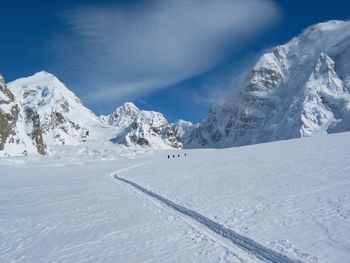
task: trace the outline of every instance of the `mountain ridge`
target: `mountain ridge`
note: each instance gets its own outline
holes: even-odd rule
[[[53,153],[52,145],[78,145],[90,140],[106,140],[131,147],[144,147],[154,149],[189,148],[210,147],[220,148],[245,145],[286,139],[312,136],[321,133],[332,133],[350,130],[350,21],[333,20],[311,26],[285,44],[275,47],[272,51],[261,56],[249,73],[247,80],[237,96],[228,99],[226,103],[213,106],[205,120],[197,124],[181,120],[170,124],[160,112],[139,110],[132,102],[126,102],[109,115],[96,116],[93,112],[84,106],[80,99],[52,74],[42,71],[26,78],[21,78],[6,84],[4,79],[0,74],[0,155],[18,155],[39,154],[44,155]]]
[[[310,136],[320,132],[329,133],[349,130],[350,96],[349,98],[350,82],[350,25],[350,21],[329,21],[311,26],[287,43],[276,47],[273,51],[263,55],[251,70],[245,85],[241,88],[238,96],[219,106],[212,107],[206,120],[181,138],[182,143],[188,148],[205,147],[231,147],[278,140]]]
[[[140,110],[130,102],[125,103],[112,114],[98,117],[90,110],[84,106],[80,99],[59,80],[54,75],[47,72],[42,71],[28,77],[21,78],[6,84],[3,77],[0,78],[0,156],[30,155],[49,155],[54,154],[54,145],[78,145],[90,140],[104,140],[132,147],[137,146],[159,149],[179,148],[183,147],[173,134],[172,127],[161,113]],[[122,116],[117,120],[118,111]]]

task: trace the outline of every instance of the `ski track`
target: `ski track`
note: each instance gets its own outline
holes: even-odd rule
[[[178,216],[193,227],[199,230],[222,245],[228,248],[228,244],[214,238],[212,234],[208,233],[207,229],[225,239],[230,241],[235,245],[253,255],[259,259],[264,261],[268,261],[276,263],[299,263],[303,262],[289,257],[264,246],[250,238],[243,236],[232,230],[192,210],[177,204],[172,201],[139,185],[138,184],[118,176],[117,174],[137,167],[143,165],[148,164],[146,163],[119,170],[111,175],[117,180],[133,187],[134,189],[152,199],[160,202],[164,206],[176,211]],[[206,229],[202,229],[204,225]]]

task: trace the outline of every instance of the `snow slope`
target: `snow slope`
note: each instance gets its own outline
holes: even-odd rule
[[[186,134],[182,140],[184,145],[191,148],[200,147],[225,147],[245,145],[291,138],[311,136],[320,132],[331,133],[350,130],[350,21],[329,21],[329,22],[317,24],[305,29],[303,33],[286,44],[274,48],[272,52],[263,55],[249,73],[247,80],[239,95],[223,105],[213,107],[210,112],[208,118],[195,129]]]
[[[66,160],[54,157],[0,158],[0,262],[222,262],[258,262],[272,256],[274,262],[346,262],[350,256],[350,196],[349,133],[337,133],[249,146],[219,150],[209,149],[180,151],[176,150],[158,152],[133,159],[121,159],[113,161],[87,160],[72,157]]]

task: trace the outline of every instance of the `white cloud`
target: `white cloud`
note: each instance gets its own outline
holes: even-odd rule
[[[247,80],[249,80],[250,70],[263,54],[273,51],[269,47],[268,49],[264,49],[257,52],[249,52],[237,60],[231,61],[231,63],[224,68],[226,69],[222,72],[214,72],[210,74],[207,74],[198,86],[190,95],[194,102],[200,105],[204,105],[208,107],[213,104],[222,104],[227,102],[230,100],[235,100],[240,91],[247,85]]]
[[[273,2],[268,0],[190,0],[163,0],[141,2],[137,5],[88,6],[76,8],[64,14],[64,18],[68,26],[66,34],[58,35],[50,42],[55,52],[55,62],[66,71],[70,72],[77,82],[86,86],[85,97],[89,100],[97,99],[104,100],[126,99],[146,94],[157,89],[162,88],[207,71],[226,60],[228,56],[276,22],[280,15],[279,10]]]

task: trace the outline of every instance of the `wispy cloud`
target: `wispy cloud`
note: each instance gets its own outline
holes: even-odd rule
[[[269,48],[267,49],[263,49],[257,52],[250,51],[239,59],[233,61],[228,65],[226,65],[225,70],[222,72],[213,71],[215,72],[206,75],[196,89],[193,90],[188,94],[195,103],[207,108],[214,104],[222,104],[235,99],[240,91],[247,85],[247,81],[249,78],[250,70],[262,55],[272,50]]]
[[[206,0],[164,0],[160,1],[144,1],[137,4],[84,6],[72,9],[65,13],[63,17],[68,27],[67,33],[57,35],[50,41],[55,57],[54,62],[75,77],[76,82],[86,86],[85,98],[89,100],[120,100],[142,96],[157,89],[163,88],[211,69],[226,60],[228,56],[276,22],[280,14],[277,6],[271,0],[220,0],[216,1]]]

